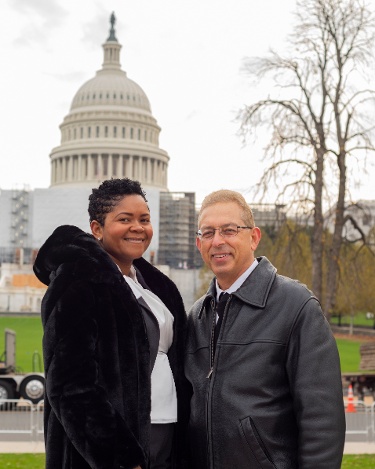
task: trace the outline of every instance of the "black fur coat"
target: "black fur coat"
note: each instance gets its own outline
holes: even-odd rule
[[[34,265],[35,275],[49,287],[42,302],[42,320],[44,329],[43,350],[46,378],[45,415],[46,469],[129,469],[140,465],[143,469],[148,467],[150,416],[150,353],[147,335],[140,307],[118,268],[94,237],[73,226],[62,226],[57,228],[40,249]],[[183,438],[188,411],[183,372],[183,345],[186,316],[180,294],[172,281],[142,258],[134,261],[134,266],[141,274],[149,288],[162,299],[174,316],[174,340],[168,354],[176,385],[178,400],[178,421],[174,448],[176,469],[183,466],[180,457],[184,445]]]

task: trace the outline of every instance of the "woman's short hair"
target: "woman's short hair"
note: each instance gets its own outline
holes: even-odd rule
[[[254,217],[251,209],[249,205],[241,194],[235,191],[222,189],[222,190],[215,191],[207,195],[204,199],[201,206],[198,217],[198,226],[199,226],[201,215],[204,209],[208,207],[217,203],[222,203],[233,202],[237,204],[242,210],[242,219],[246,226],[255,227]]]
[[[95,220],[103,226],[105,221],[106,215],[111,212],[121,199],[128,195],[140,195],[147,203],[146,195],[138,181],[127,178],[123,178],[121,179],[111,179],[103,181],[98,188],[93,188],[89,198],[89,203],[88,210],[90,222]]]

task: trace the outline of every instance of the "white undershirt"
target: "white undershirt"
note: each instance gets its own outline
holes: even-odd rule
[[[142,297],[147,304],[159,323],[160,336],[158,352],[151,376],[151,423],[171,423],[177,421],[177,398],[175,384],[167,353],[173,341],[173,327],[174,317],[157,295],[142,287],[136,277],[135,272],[133,269],[130,274],[134,278],[124,275],[126,281],[132,290],[137,299]]]

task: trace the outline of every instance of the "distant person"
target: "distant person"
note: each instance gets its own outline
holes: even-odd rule
[[[255,258],[254,253],[261,238],[260,229],[255,226],[252,212],[242,195],[234,191],[220,190],[209,194],[203,201],[198,218],[197,246],[205,263],[215,275],[206,294],[194,304],[188,316],[186,375],[193,388],[189,434],[191,449],[191,467],[195,469],[340,469],[345,435],[345,420],[339,358],[335,341],[318,301],[307,288],[297,281],[277,274],[274,266],[264,257]]]
[[[183,367],[183,336],[186,324],[186,315],[180,294],[172,281],[142,257],[151,242],[153,232],[147,200],[139,183],[126,178],[107,180],[91,192],[88,206],[92,236],[73,226],[59,226],[40,249],[34,265],[35,275],[49,287],[42,302],[42,320],[44,329],[43,348],[46,380],[45,419],[46,469],[111,469],[148,468],[166,469],[182,467],[181,456],[184,446],[183,435],[187,416]]]

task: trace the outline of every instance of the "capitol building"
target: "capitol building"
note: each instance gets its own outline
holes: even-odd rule
[[[105,179],[127,177],[140,181],[148,199],[154,230],[153,240],[144,257],[159,266],[179,272],[178,276],[201,265],[200,257],[195,247],[196,214],[194,193],[173,193],[168,191],[168,165],[170,157],[167,152],[159,147],[159,136],[161,129],[151,110],[149,99],[143,89],[126,75],[120,64],[121,46],[116,36],[115,17],[113,13],[110,18],[110,28],[108,37],[103,45],[103,64],[93,78],[84,83],[78,90],[73,98],[69,111],[60,125],[61,137],[60,144],[52,149],[50,155],[51,180],[49,188],[29,190],[25,189],[0,190],[0,214],[2,222],[0,233],[0,311],[39,311],[40,302],[45,286],[38,283],[31,270],[32,263],[38,250],[56,227],[65,224],[75,225],[86,231],[90,231],[87,208],[89,196],[93,187],[97,187]]]

